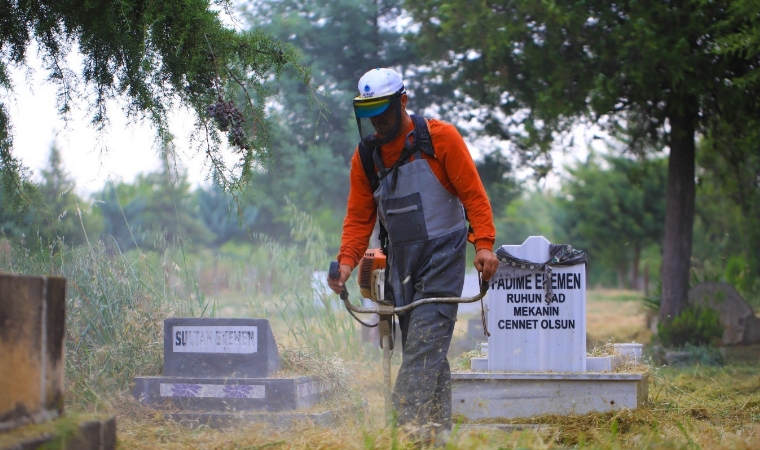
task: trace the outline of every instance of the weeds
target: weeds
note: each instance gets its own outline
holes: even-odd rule
[[[324,357],[310,352],[306,349],[300,348],[285,348],[280,349],[281,369],[276,376],[286,376],[290,377],[301,376],[311,376],[328,385],[332,391],[345,394],[350,392],[350,379],[352,372],[346,365],[342,359],[336,355],[332,355],[328,357]]]
[[[28,274],[43,274],[61,276],[67,278],[66,309],[66,379],[68,384],[67,403],[76,409],[85,410],[102,407],[112,393],[127,391],[134,375],[157,375],[162,372],[163,350],[163,320],[170,316],[200,316],[207,310],[206,305],[180,297],[169,283],[169,273],[177,269],[169,249],[163,254],[122,253],[115,244],[95,243],[92,247],[68,248],[61,241],[43,251],[32,253],[25,249],[14,248],[8,253],[0,253],[0,270]]]
[[[260,271],[268,273],[271,295],[259,291],[248,299],[251,311],[261,311],[268,315],[270,310],[275,309],[277,320],[282,320],[296,345],[307,348],[321,355],[330,355],[338,352],[346,358],[353,359],[360,357],[362,353],[357,326],[337,296],[326,285],[326,270],[331,259],[325,250],[327,246],[322,231],[307,214],[298,211],[290,204],[289,209],[291,217],[291,233],[297,243],[290,245],[280,244],[265,236],[259,236],[267,253],[266,264]]]

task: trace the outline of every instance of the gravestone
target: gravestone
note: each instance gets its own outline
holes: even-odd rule
[[[755,315],[751,307],[741,296],[731,284],[720,282],[702,282],[691,288],[688,294],[688,302],[693,305],[706,306],[719,312],[721,325],[724,329],[722,340],[724,345],[747,345],[760,343],[760,320]]]
[[[0,430],[11,428],[15,424],[34,423],[56,418],[63,412],[63,400],[65,297],[65,279],[57,277],[38,277],[4,275],[0,277],[0,292],[2,296],[0,303],[0,367],[2,371],[0,384]]]
[[[556,247],[564,261],[550,260],[551,244],[542,236],[531,236],[521,245],[504,245],[496,253],[500,260],[499,268],[491,280],[486,302],[488,332],[487,352],[481,349],[481,357],[471,359],[471,372],[452,372],[452,412],[470,420],[527,417],[545,414],[583,414],[594,411],[603,412],[641,406],[647,398],[647,379],[642,373],[611,373],[623,364],[635,364],[640,358],[641,344],[624,344],[614,348],[613,355],[586,359],[586,283],[585,256],[568,246]]]
[[[35,449],[56,442],[60,443],[57,448],[97,448],[108,450],[115,448],[115,420],[112,416],[68,415],[64,426],[73,431],[63,436],[60,429],[64,412],[64,373],[65,367],[64,352],[66,280],[61,277],[29,276],[6,274],[0,274],[0,449]]]
[[[330,394],[330,386],[326,383],[308,376],[294,377],[274,377],[280,366],[280,359],[269,321],[265,319],[219,318],[169,318],[164,321],[164,375],[156,377],[138,377],[134,379],[133,395],[148,405],[157,406],[171,406],[183,411],[167,414],[172,418],[192,426],[205,425],[221,427],[253,422],[266,422],[282,424],[297,419],[309,419],[322,423],[331,419],[331,414],[299,414],[299,410],[314,406]],[[270,414],[287,412],[287,415]]]
[[[491,335],[488,339],[490,354],[488,371],[520,371],[585,372],[586,331],[585,322],[585,264],[552,268],[551,272],[533,272],[516,278],[513,274],[515,265],[502,263],[490,281],[488,327]],[[501,247],[516,258],[541,264],[548,260],[550,243],[542,236],[531,236],[521,245],[506,245]],[[546,283],[551,284],[551,294],[547,294]],[[530,269],[530,266],[518,269]]]
[[[180,318],[169,318],[164,321],[164,376],[201,377],[221,377],[252,378],[267,377],[279,369],[279,355],[268,320],[231,318],[225,319]]]

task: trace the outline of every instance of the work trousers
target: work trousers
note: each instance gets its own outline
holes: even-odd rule
[[[402,336],[403,357],[393,394],[393,402],[396,410],[399,425],[409,424],[421,426],[432,422],[449,431],[451,427],[451,374],[447,354],[453,334],[455,321],[455,310],[451,318],[451,305],[441,305],[433,303],[420,306],[399,317]],[[445,315],[438,308],[442,306],[449,316]]]

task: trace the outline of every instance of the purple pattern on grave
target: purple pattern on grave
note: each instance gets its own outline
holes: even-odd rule
[[[172,384],[171,389],[174,396],[181,397],[197,397],[203,386],[196,384]]]
[[[253,386],[249,385],[226,385],[223,387],[224,397],[229,398],[250,398]]]

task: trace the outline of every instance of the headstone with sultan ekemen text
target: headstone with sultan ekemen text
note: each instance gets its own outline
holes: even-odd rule
[[[278,370],[280,361],[276,344],[268,321],[264,319],[222,318],[215,319],[203,318],[169,318],[164,321],[164,375],[179,377],[234,378],[250,378],[267,377]]]
[[[164,376],[135,377],[132,392],[135,397],[147,405],[174,408],[175,412],[167,412],[166,416],[192,427],[200,426],[223,427],[256,422],[286,424],[294,420],[308,419],[318,421],[331,420],[332,412],[325,418],[323,413],[314,414],[304,409],[313,407],[328,397],[333,389],[330,383],[310,376],[285,376],[269,377],[280,368],[280,360],[274,336],[268,320],[236,318],[169,318],[164,321]]]

